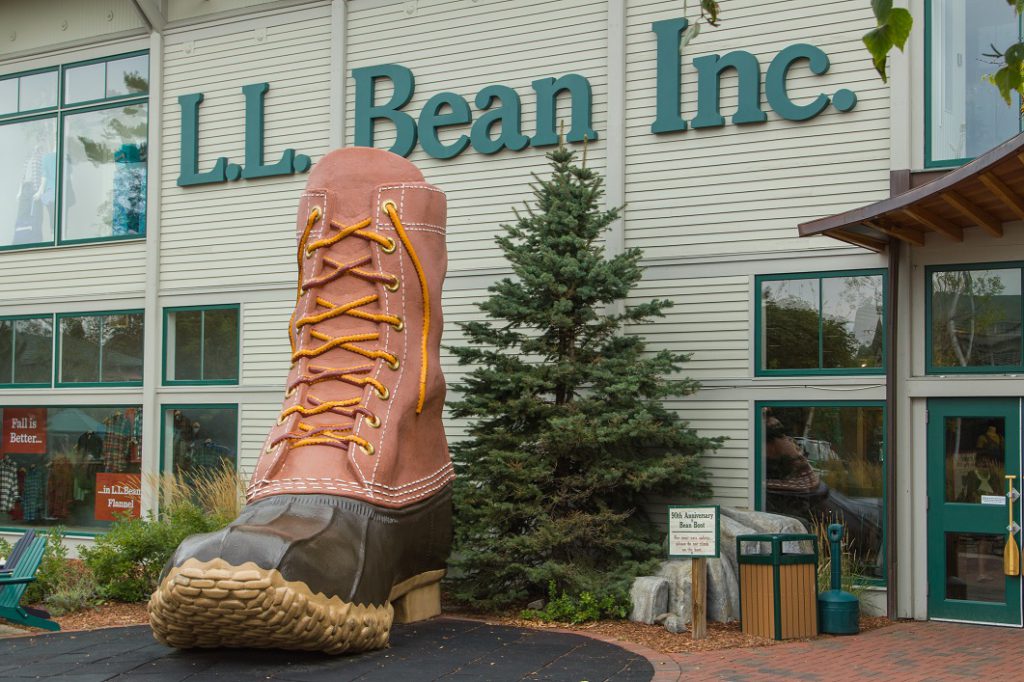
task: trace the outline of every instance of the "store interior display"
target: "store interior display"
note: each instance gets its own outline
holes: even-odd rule
[[[220,469],[226,466],[234,466],[237,458],[235,448],[222,444],[237,442],[237,410],[233,408],[197,408],[188,410],[176,409],[167,412],[171,427],[169,431],[171,440],[170,444],[176,474],[195,475]]]
[[[0,449],[0,526],[14,527],[62,525],[70,530],[90,530],[109,526],[109,521],[97,518],[97,495],[102,487],[98,482],[99,474],[141,474],[142,408],[136,406],[124,407],[35,407],[1,408],[3,439]]]

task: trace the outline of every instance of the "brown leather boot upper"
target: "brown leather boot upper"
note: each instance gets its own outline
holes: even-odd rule
[[[441,290],[447,264],[445,239],[446,199],[410,162],[392,153],[371,148],[353,147],[332,151],[313,168],[298,209],[298,300],[291,320],[292,362],[281,417],[269,434],[246,495],[249,501],[277,494],[332,494],[394,508],[403,507],[432,496],[454,477],[441,418],[446,390],[438,356],[442,329]]]

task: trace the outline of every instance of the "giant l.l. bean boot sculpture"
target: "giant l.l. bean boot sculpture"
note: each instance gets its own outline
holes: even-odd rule
[[[386,647],[392,621],[411,622],[440,613],[439,585],[451,544],[451,483],[453,472],[441,419],[446,388],[439,364],[441,290],[447,262],[445,239],[446,199],[409,161],[388,152],[367,148],[348,148],[331,152],[313,168],[298,208],[297,301],[290,321],[291,363],[282,410],[266,441],[247,492],[247,504],[238,519],[219,532],[186,538],[170,561],[148,606],[155,638],[174,647],[266,647],[340,653]]]

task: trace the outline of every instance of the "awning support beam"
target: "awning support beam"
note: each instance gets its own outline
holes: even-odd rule
[[[919,206],[912,205],[902,208],[901,212],[934,231],[942,234],[952,240],[958,242],[963,242],[963,232],[961,228],[953,224],[944,218],[930,211]]]
[[[940,195],[944,201],[972,220],[995,237],[1003,237],[1003,231],[1001,222],[989,213],[971,202],[955,191],[950,190]]]

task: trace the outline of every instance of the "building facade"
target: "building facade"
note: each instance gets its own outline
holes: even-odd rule
[[[796,226],[880,202],[953,173],[1020,132],[1020,117],[982,77],[994,68],[981,54],[1019,38],[1020,24],[1006,3],[909,0],[916,24],[906,51],[891,56],[888,84],[877,76],[860,37],[875,24],[867,0],[725,0],[721,27],[693,30],[699,3],[680,0],[347,0],[100,0],[88,3],[0,2],[0,402],[3,421],[0,522],[5,532],[60,523],[87,542],[120,511],[153,508],[146,480],[161,473],[208,471],[226,462],[250,472],[269,428],[278,415],[289,362],[287,324],[294,301],[294,212],[307,170],[331,148],[358,143],[404,153],[448,194],[449,272],[444,294],[447,344],[461,342],[457,323],[477,319],[489,285],[509,272],[493,239],[530,195],[530,183],[560,131],[606,179],[607,203],[626,207],[605,241],[609,253],[643,248],[645,275],[629,302],[669,297],[675,304],[664,318],[629,332],[645,335],[651,347],[692,354],[684,369],[703,389],[669,404],[702,433],[729,439],[705,460],[719,504],[846,522],[874,607],[900,617],[943,618],[1021,625],[1020,579],[1002,576],[1006,474],[1019,473],[1024,363],[1021,332],[1022,214],[1000,223],[998,240],[975,218],[955,241],[920,217],[918,226],[891,228],[902,249],[841,226],[803,237]],[[464,370],[442,353],[451,392],[457,392]],[[1024,180],[1012,174],[1000,180],[1018,200]],[[648,513],[660,520],[670,499],[650,500]],[[465,424],[448,420],[449,438],[460,438]],[[958,506],[943,516],[937,498]]]

